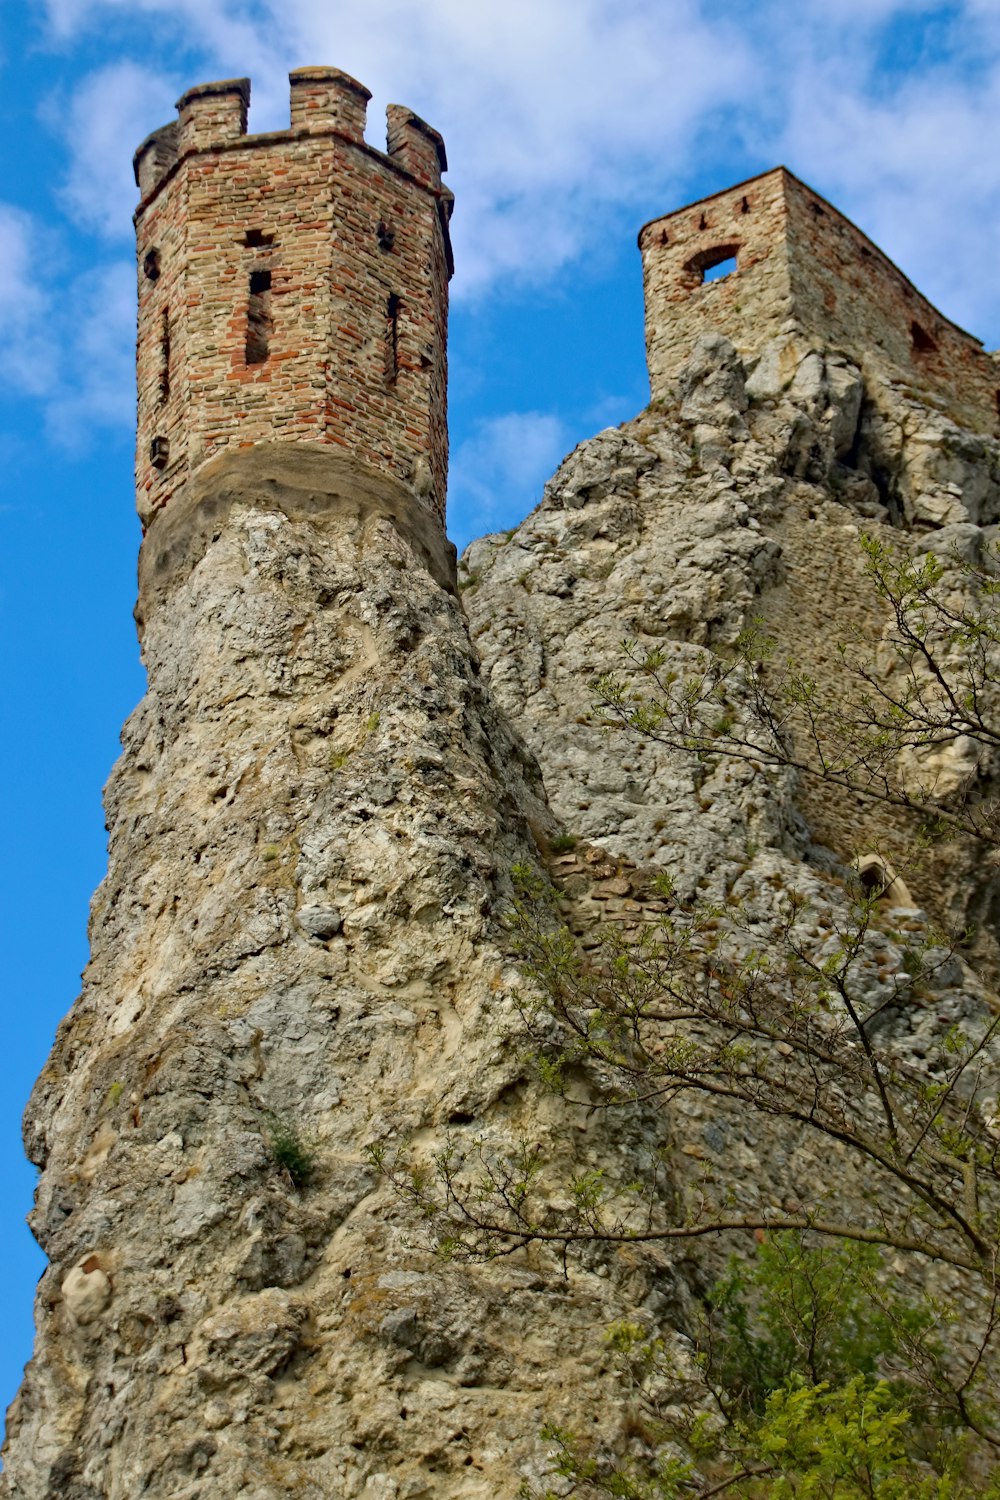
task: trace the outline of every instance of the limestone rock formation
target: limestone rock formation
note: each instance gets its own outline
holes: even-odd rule
[[[475,541],[459,562],[464,604],[491,695],[538,758],[549,805],[570,837],[606,852],[605,880],[590,878],[571,919],[584,940],[609,920],[634,921],[642,886],[629,872],[666,870],[681,895],[744,901],[756,914],[755,936],[766,943],[781,891],[796,888],[814,904],[809,939],[821,955],[832,923],[847,918],[841,878],[861,851],[873,846],[912,862],[915,820],[801,778],[788,768],[762,769],[724,755],[707,769],[685,750],[611,731],[593,706],[595,677],[625,666],[622,643],[665,650],[671,671],[700,673],[706,656],[723,657],[742,629],[761,617],[778,637],[778,654],[792,654],[834,695],[843,669],[837,645],[855,628],[874,640],[887,623],[863,569],[862,530],[912,552],[985,559],[996,545],[996,440],[967,434],[883,381],[872,390],[849,360],[805,349],[789,371],[788,340],[780,339],[744,364],[725,337],[702,336],[678,379],[676,397],[578,446],[548,483],[540,506],[516,530]],[[659,1120],[680,1181],[694,1160],[711,1159],[743,1208],[808,1200],[817,1183],[831,1184],[825,1148],[789,1129],[748,1122],[738,1109],[681,1098]],[[938,921],[953,931],[975,928],[977,958],[991,976],[997,970],[996,869],[972,840],[954,839],[922,858],[918,885],[887,891],[891,936],[879,935],[858,982],[872,1011],[885,1004],[905,971],[907,943]],[[982,1026],[996,1003],[982,977],[957,955],[941,967],[920,1004],[886,1015],[881,1036],[915,1067],[936,1070],[949,1028]],[[936,786],[942,798],[972,779],[987,800],[996,795],[998,767],[979,751],[971,763],[959,744],[942,751]],[[932,479],[947,462],[964,520],[931,528]],[[579,892],[586,865],[571,853],[555,863],[555,881]],[[848,1161],[837,1161],[833,1184],[842,1202],[863,1190]],[[632,902],[615,900],[615,874]]]
[[[363,504],[365,479],[332,457],[252,450],[215,466],[143,559],[143,645],[151,689],[124,730],[124,754],[107,789],[111,867],[94,901],[86,989],[65,1023],[28,1109],[27,1146],[44,1173],[32,1224],[51,1261],[38,1293],[39,1352],[12,1413],[4,1483],[11,1497],[256,1496],[513,1496],[522,1475],[543,1468],[542,1420],[578,1418],[597,1397],[601,1348],[590,1332],[616,1314],[615,1296],[595,1274],[573,1280],[521,1263],[465,1271],[438,1266],[394,1192],[377,1178],[364,1147],[511,1126],[525,1114],[543,1135],[547,1125],[528,1097],[517,1052],[503,1043],[511,968],[498,939],[511,863],[534,855],[534,834],[551,824],[535,764],[483,690],[457,598],[385,514],[399,498],[382,482],[382,508]],[[270,1144],[274,1123],[293,1129],[316,1158],[315,1180],[302,1191]],[[226,524],[195,534],[207,507]]]
[[[876,640],[884,624],[858,561],[862,527],[942,557],[983,555],[1000,527],[999,444],[894,377],[782,324],[740,350],[710,321],[648,411],[570,454],[523,525],[473,544],[456,570],[434,509],[444,465],[443,386],[429,383],[428,423],[373,460],[283,431],[241,447],[238,424],[210,461],[181,474],[139,455],[154,499],[141,555],[138,615],[150,689],[128,723],[106,795],[110,868],[92,903],[90,966],[26,1112],[26,1148],[42,1171],[32,1226],[50,1261],[38,1291],[36,1353],[9,1418],[0,1493],[12,1500],[511,1500],[547,1474],[546,1421],[589,1431],[611,1451],[629,1440],[627,1406],[601,1337],[614,1318],[640,1315],[684,1361],[692,1305],[708,1274],[692,1251],[593,1246],[568,1263],[543,1247],[482,1263],[441,1260],[408,1199],[380,1174],[368,1148],[410,1149],[418,1164],[534,1142],[557,1185],[581,1167],[622,1183],[638,1164],[661,1163],[664,1203],[700,1170],[718,1170],[740,1206],[769,1208],[816,1187],[860,1191],[849,1162],[822,1156],[804,1136],[699,1103],[607,1114],[566,1107],[540,1089],[517,1041],[516,990],[525,984],[505,921],[515,864],[548,868],[584,944],[601,918],[630,923],[649,903],[648,872],[668,868],[680,892],[737,893],[765,941],[777,889],[795,882],[815,899],[811,939],[821,951],[853,856],[910,836],[903,823],[794,776],[725,759],[706,769],[683,752],[610,734],[591,714],[592,677],[620,666],[620,640],[659,645],[682,668],[728,649],[757,614],[820,681],[837,687],[837,639],[855,626]],[[994,965],[995,872],[964,846],[950,845],[914,886],[860,966],[875,1006],[905,966],[904,935],[936,917],[980,926],[982,963]],[[886,1035],[917,1066],[951,1026],[983,1017],[987,991],[962,957],[940,965],[919,1006],[885,1015]],[[443,329],[441,142],[407,114],[398,146],[420,230],[436,243],[434,315]],[[242,80],[196,92],[185,149],[219,164],[238,141]],[[309,70],[297,86],[331,113],[337,145],[363,90],[332,70]],[[179,137],[173,125],[144,146],[144,254]],[[398,380],[416,404],[428,375],[418,359],[382,367],[382,303],[365,376],[382,396]],[[974,778],[989,794],[999,768],[957,744],[937,767],[942,795]],[[381,274],[396,241],[385,220],[355,247],[368,275]],[[151,433],[166,401],[147,349],[142,432]],[[258,398],[258,347],[238,375]],[[295,162],[310,155],[294,130],[278,142]],[[237,253],[271,246],[258,228]],[[352,114],[352,151],[369,158]],[[553,859],[559,831],[578,847]],[[402,170],[379,159],[379,183]]]
[[[11,1497],[251,1496],[506,1497],[545,1468],[542,1421],[601,1422],[613,1444],[617,1419],[602,1387],[600,1327],[640,1305],[683,1331],[686,1273],[662,1260],[643,1269],[620,1255],[563,1278],[543,1257],[478,1268],[438,1264],[396,1194],[375,1176],[364,1146],[533,1133],[556,1144],[567,1132],[504,1039],[514,975],[500,919],[509,896],[507,871],[559,825],[629,865],[667,864],[688,885],[806,874],[819,837],[792,777],[722,767],[700,784],[685,757],[618,741],[588,721],[589,681],[626,636],[668,643],[680,656],[728,644],[754,611],[794,625],[796,646],[824,664],[825,623],[867,608],[855,565],[858,527],[889,524],[859,433],[902,432],[861,395],[857,370],[808,354],[785,392],[767,394],[768,350],[747,380],[730,344],[705,338],[681,381],[677,411],[650,411],[578,448],[550,482],[540,507],[514,534],[474,543],[461,564],[469,629],[433,539],[404,532],[405,497],[328,457],[257,449],[216,464],[144,552],[140,609],[151,689],[124,731],[124,755],[108,788],[111,865],[92,912],[93,961],[28,1110],[27,1145],[44,1171],[33,1225],[51,1261],[39,1291],[39,1352],[12,1413],[4,1482]],[[675,1143],[737,1166],[749,1197],[787,1192],[821,1167],[801,1142],[783,1162],[774,1139],[696,1105],[659,1126]],[[904,1023],[916,1049],[981,1005],[981,987],[961,964],[944,976],[934,1006]],[[954,481],[971,513],[958,534],[968,548],[991,538],[988,480],[977,449]],[[269,1145],[274,1120],[292,1125],[316,1154],[316,1182],[300,1191]],[[829,815],[827,838],[844,861],[859,829]],[[614,1143],[592,1127],[584,1143],[588,1162],[614,1161]],[[918,504],[904,476],[916,470],[904,441],[898,465],[900,506]],[[903,955],[889,944],[880,959],[883,984]],[[838,561],[816,588],[815,549]],[[918,534],[917,545],[941,545],[941,531]]]
[[[742,630],[762,618],[778,640],[779,653],[793,656],[833,693],[840,673],[838,645],[856,629],[875,639],[887,624],[863,571],[862,531],[920,555],[985,559],[999,537],[998,439],[965,431],[884,379],[870,385],[846,357],[798,348],[787,338],[775,339],[745,364],[723,335],[702,335],[678,379],[676,397],[579,446],[548,483],[540,507],[514,531],[473,542],[459,567],[469,624],[495,699],[539,759],[550,804],[568,831],[635,862],[662,864],[690,891],[706,875],[720,891],[754,846],[797,864],[819,843],[846,862],[867,845],[905,848],[913,823],[775,770],[766,775],[728,760],[705,775],[688,754],[610,735],[591,711],[594,677],[623,667],[622,641],[666,646],[681,671],[709,651],[731,647]],[[992,919],[997,874],[972,850],[955,842],[925,876],[919,899],[954,927],[979,926],[982,952],[996,962]],[[1000,768],[958,744],[945,753],[936,784],[941,797],[972,776],[988,796]]]

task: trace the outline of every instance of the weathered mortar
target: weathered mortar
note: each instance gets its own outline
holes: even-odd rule
[[[248,80],[229,80],[191,88],[178,103],[179,120],[151,135],[136,152],[135,170],[142,197],[136,216],[139,281],[137,491],[144,524],[203,462],[222,450],[274,439],[335,445],[371,468],[403,482],[443,518],[447,470],[446,383],[447,284],[451,267],[448,225],[452,200],[440,177],[447,162],[440,136],[402,106],[389,106],[387,154],[374,150],[362,139],[368,90],[335,68],[309,68],[291,74],[291,129],[247,136]]]
[[[729,338],[743,357],[759,353],[765,343],[781,334],[797,334],[799,351],[816,348],[845,354],[866,372],[897,380],[975,431],[1000,432],[1000,366],[978,341],[942,315],[858,228],[785,168],[780,167],[646,224],[639,234],[645,281],[647,351],[653,399],[668,395],[701,334],[714,329]],[[703,281],[704,273],[733,256],[736,269],[717,280]]]

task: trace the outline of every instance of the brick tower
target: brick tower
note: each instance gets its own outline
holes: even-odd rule
[[[453,198],[440,179],[447,162],[441,137],[405,107],[389,106],[387,152],[376,151],[363,140],[368,89],[335,68],[304,68],[291,73],[290,129],[248,136],[249,80],[235,79],[195,86],[178,101],[178,119],[151,134],[136,151],[134,166],[141,197],[135,217],[139,278],[137,492],[144,527],[196,470],[220,452],[273,441],[339,447],[367,468],[415,491],[429,511],[443,520],[447,469],[446,386],[447,286],[452,267],[448,226]]]
[[[781,335],[796,336],[809,347],[841,351],[865,369],[910,388],[975,430],[990,433],[1000,430],[1000,366],[979,341],[942,315],[852,222],[782,166],[645,224],[638,237],[644,272],[647,353],[653,397],[666,395],[699,335],[712,328],[726,335],[742,355],[759,353],[765,343]]]

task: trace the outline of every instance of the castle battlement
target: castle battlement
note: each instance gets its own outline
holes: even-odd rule
[[[646,223],[639,235],[645,289],[647,354],[653,399],[668,396],[699,335],[710,329],[726,334],[743,356],[754,356],[773,338],[790,334],[794,344],[844,353],[864,370],[904,384],[976,431],[1000,432],[1000,364],[975,338],[939,312],[863,232],[783,166]]]
[[[364,140],[369,90],[338,69],[312,66],[291,73],[289,129],[248,135],[249,79],[222,80],[191,87],[177,103],[178,118],[145,138],[133,161],[141,199],[135,216],[139,279],[137,492],[144,525],[201,464],[226,449],[275,440],[340,446],[354,459],[407,485],[443,519],[447,470],[446,383],[447,285],[452,269],[449,224],[453,197],[441,181],[447,165],[442,137],[409,109],[389,105],[385,153]]]
[[[441,135],[406,106],[387,106],[387,150],[382,154],[364,140],[370,90],[346,73],[331,67],[308,67],[290,73],[290,130],[247,134],[251,80],[244,78],[216,81],[193,86],[177,101],[178,119],[148,135],[132,157],[135,179],[143,201],[152,194],[181,157],[196,150],[252,148],[264,142],[279,142],[304,131],[312,133],[335,132],[389,160],[403,172],[430,187],[439,187],[448,163]]]

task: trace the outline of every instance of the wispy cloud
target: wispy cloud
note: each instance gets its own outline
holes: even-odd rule
[[[148,132],[150,118],[170,119],[179,90],[176,80],[125,59],[89,74],[70,99],[68,109],[62,99],[55,127],[64,132],[69,148],[69,170],[62,189],[64,205],[77,224],[113,237],[129,235],[137,195],[131,163],[133,151]]]
[[[185,40],[222,74],[251,71],[254,87],[253,128],[273,128],[287,118],[287,69],[308,60],[330,60],[354,73],[376,91],[380,105],[397,98],[412,105],[446,133],[461,210],[455,224],[460,290],[480,287],[511,275],[541,280],[599,238],[598,207],[635,201],[650,176],[674,178],[704,120],[719,109],[734,107],[752,80],[752,50],[735,25],[703,13],[696,0],[676,0],[667,5],[601,0],[490,0],[472,7],[463,0],[373,0],[365,8],[307,0],[264,1],[256,8],[257,24],[235,28],[230,8],[218,0],[182,7]],[[86,80],[74,101],[66,130],[74,208],[88,224],[120,225],[124,146],[167,117],[155,96],[166,97],[164,82],[132,64],[118,64]],[[62,36],[96,25],[101,10],[124,15],[120,0],[53,0],[49,15]],[[178,8],[156,0],[143,0],[142,11],[164,28],[177,27]],[[377,143],[379,123],[373,118],[370,135]]]
[[[461,541],[496,526],[514,525],[540,498],[543,485],[565,453],[569,433],[563,420],[552,412],[510,412],[480,421],[452,455],[449,491],[452,523]]]
[[[0,384],[30,395],[43,394],[51,389],[58,365],[58,354],[50,320],[51,298],[38,272],[50,259],[50,236],[32,216],[11,205],[0,204],[0,325],[4,330],[4,357],[0,364]]]
[[[380,144],[377,113],[390,98],[409,103],[444,131],[456,194],[456,296],[469,298],[521,282],[542,285],[605,253],[608,240],[628,238],[643,216],[730,181],[733,171],[758,170],[783,160],[856,219],[950,316],[1000,343],[1000,284],[991,272],[1000,251],[1000,158],[986,147],[1000,104],[1000,17],[995,0],[966,0],[944,7],[935,0],[762,0],[750,9],[739,0],[369,0],[365,6],[332,0],[46,0],[51,39],[67,49],[111,27],[118,59],[84,75],[53,127],[64,134],[69,164],[61,201],[78,226],[125,245],[135,196],[130,164],[133,148],[148,131],[171,117],[177,91],[200,78],[249,73],[254,83],[251,129],[277,128],[287,121],[287,70],[309,61],[335,62],[376,90],[369,138]],[[49,309],[53,292],[38,271],[37,224],[0,210],[1,300],[10,348],[0,378],[37,392],[76,375],[52,339]],[[557,420],[536,412],[498,418],[455,454],[455,489],[490,514],[521,481],[504,436],[515,422],[558,459]],[[63,429],[90,399],[100,421],[131,420],[125,313],[114,319],[56,423]],[[120,266],[105,273],[122,287]],[[161,72],[148,59],[169,58]]]
[[[992,271],[1000,255],[1000,159],[983,145],[984,131],[1000,110],[1000,56],[978,77],[959,80],[944,74],[907,80],[875,97],[846,96],[835,78],[827,78],[818,67],[812,76],[807,97],[804,84],[795,91],[784,136],[789,150],[796,150],[799,171],[822,185],[826,193],[886,250],[918,285],[952,317],[978,331],[990,328],[1000,337],[1000,288]]]
[[[597,0],[371,0],[363,7],[341,0],[116,0],[48,0],[49,26],[62,41],[88,34],[112,17],[127,44],[129,24],[181,45],[191,63],[219,75],[250,72],[254,85],[253,128],[276,128],[287,116],[285,72],[305,61],[333,61],[372,86],[380,104],[393,97],[414,105],[447,135],[459,205],[455,226],[459,296],[515,279],[543,282],[581,256],[599,254],[612,222],[624,233],[628,215],[664,208],[711,176],[711,161],[740,155],[750,171],[784,159],[861,218],[898,258],[969,323],[1000,323],[1000,294],[985,286],[981,268],[1000,231],[1000,162],[983,147],[1000,96],[1000,22],[994,0],[970,0],[944,8],[935,0],[817,0],[764,0],[749,9],[730,0]],[[125,61],[87,77],[73,102],[65,132],[72,157],[67,199],[81,223],[126,234],[131,196],[127,158],[140,137],[167,117],[179,81]],[[897,78],[887,57],[896,48],[909,58],[909,76]]]
[[[4,357],[0,364],[0,385],[11,393],[45,400],[45,426],[58,445],[78,444],[97,428],[126,427],[133,421],[134,269],[127,261],[99,267],[68,284],[58,278],[67,258],[56,233],[17,208],[0,203],[0,325],[4,330]]]
[[[261,15],[237,15],[236,10],[248,10],[245,0],[179,0],[43,0],[50,35],[56,42],[72,42],[96,26],[105,27],[110,19],[124,27],[136,22],[148,37],[151,23],[160,23],[161,30],[219,55],[232,54],[256,57],[261,33]]]
[[[135,270],[131,262],[119,261],[98,268],[61,293],[62,308],[73,307],[73,338],[46,413],[47,426],[57,444],[64,446],[87,444],[95,428],[128,429],[134,422]]]

